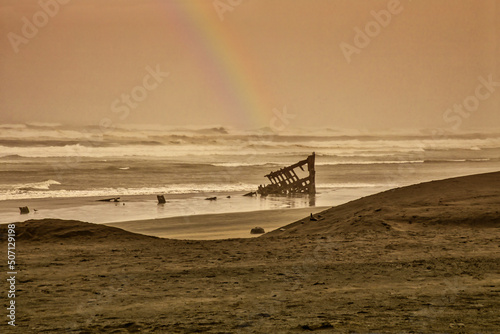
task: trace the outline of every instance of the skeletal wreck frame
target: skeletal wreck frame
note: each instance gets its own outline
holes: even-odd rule
[[[305,159],[287,167],[282,168],[265,175],[272,184],[264,185],[266,186],[260,185],[257,191],[260,195],[265,196],[272,194],[282,195],[297,194],[303,193],[313,195],[316,193],[315,180],[315,153],[313,153]],[[309,175],[306,177],[300,178],[294,169],[300,168],[303,172],[306,165]]]

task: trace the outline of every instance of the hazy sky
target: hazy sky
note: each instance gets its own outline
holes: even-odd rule
[[[1,39],[0,52],[0,123],[51,122],[79,124],[119,123],[151,123],[169,125],[225,125],[249,128],[269,126],[284,109],[292,116],[284,120],[290,126],[304,126],[342,128],[453,128],[458,129],[498,127],[500,123],[500,72],[498,68],[500,28],[500,0],[214,0],[49,0],[0,0]]]

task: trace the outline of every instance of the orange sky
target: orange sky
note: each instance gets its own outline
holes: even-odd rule
[[[212,0],[73,0],[59,6],[58,10],[36,34],[20,43],[13,35],[23,38],[23,16],[30,21],[42,10],[38,1],[0,0],[1,39],[0,44],[0,123],[49,122],[80,124],[98,124],[104,117],[115,123],[158,123],[168,125],[225,125],[252,128],[268,126],[275,108],[280,110],[284,107],[296,117],[290,120],[290,126],[304,126],[342,128],[485,128],[500,125],[500,85],[469,112],[449,112],[445,118],[446,110],[474,95],[481,76],[500,83],[498,40],[500,36],[500,2],[495,0],[402,0],[388,25],[373,33],[368,46],[361,48],[347,60],[340,46],[348,44],[355,47],[356,26],[362,29],[375,20],[371,12],[385,10],[398,1],[308,0],[243,0],[220,18]],[[155,88],[147,91],[147,96],[128,108],[120,98],[138,86],[142,86],[148,67],[170,73]],[[229,5],[229,0],[216,0]],[[49,4],[57,0],[42,0]]]

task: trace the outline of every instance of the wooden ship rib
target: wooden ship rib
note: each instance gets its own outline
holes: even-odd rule
[[[262,196],[266,196],[270,194],[282,195],[299,194],[308,194],[313,195],[316,193],[315,180],[315,154],[314,152],[305,159],[287,167],[282,168],[279,170],[271,172],[264,176],[268,178],[271,183],[265,186],[261,185],[258,188],[257,193]],[[303,172],[307,167],[308,176],[300,178],[297,174],[296,169],[300,168]]]

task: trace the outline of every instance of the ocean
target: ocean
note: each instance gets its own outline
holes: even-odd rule
[[[93,219],[95,223],[201,214],[315,206],[333,206],[367,195],[392,188],[425,181],[500,170],[500,131],[459,133],[428,131],[394,131],[378,132],[326,129],[302,129],[277,132],[267,129],[245,131],[221,127],[187,128],[129,125],[104,132],[98,127],[74,127],[55,124],[0,124],[0,220],[8,222],[47,217],[71,219]],[[268,184],[264,174],[304,159],[313,152],[316,154],[316,181],[318,194],[312,199],[307,196],[255,198],[242,197],[244,193],[255,191],[259,184]],[[110,209],[111,203],[96,202],[95,198],[121,197],[128,209]],[[18,207],[31,204],[36,198],[37,211],[20,216]],[[156,197],[159,193],[165,195],[168,201],[160,210],[156,203]],[[72,205],[57,206],[58,202],[75,198]],[[205,201],[206,196],[219,198],[216,202]]]

